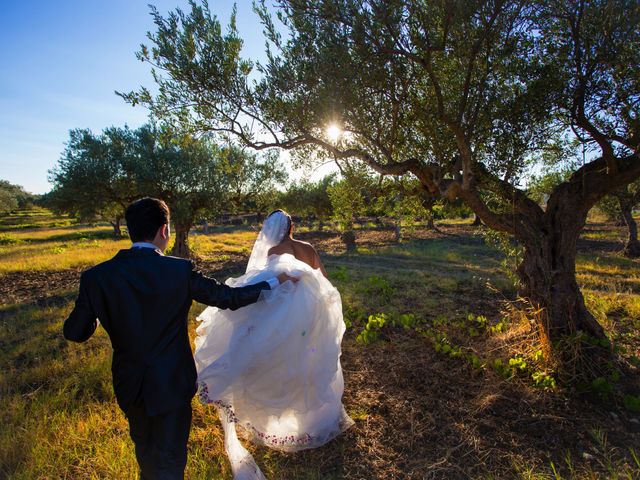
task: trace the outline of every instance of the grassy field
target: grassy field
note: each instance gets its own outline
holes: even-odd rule
[[[559,383],[552,365],[539,352],[537,336],[515,298],[515,290],[504,272],[502,255],[486,246],[478,232],[461,222],[440,223],[440,232],[414,230],[401,245],[395,244],[391,230],[359,230],[357,254],[344,254],[337,232],[302,231],[301,237],[317,247],[342,298],[347,330],[343,344],[346,408],[357,424],[325,448],[288,455],[253,446],[249,447],[268,479],[453,479],[640,478],[640,272],[640,261],[626,259],[617,253],[624,230],[605,224],[589,224],[580,246],[578,274],[588,305],[607,329],[615,351],[609,370],[580,390],[568,390]],[[116,406],[111,384],[109,339],[101,328],[85,345],[66,343],[61,334],[62,323],[71,310],[81,270],[107,259],[129,242],[112,239],[110,226],[76,225],[72,220],[37,209],[0,219],[0,478],[17,479],[136,479],[136,465],[125,419]],[[192,236],[191,242],[201,268],[220,279],[241,272],[256,235],[255,227],[226,228]],[[190,479],[231,479],[231,472],[224,455],[221,430],[214,411],[195,402],[186,476]],[[193,305],[190,322],[192,335],[202,305]]]

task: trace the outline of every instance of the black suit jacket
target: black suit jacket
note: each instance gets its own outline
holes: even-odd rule
[[[188,335],[187,320],[192,300],[224,309],[235,309],[256,302],[262,290],[269,289],[269,284],[264,282],[239,288],[232,288],[204,276],[195,269],[191,261],[163,255],[158,251],[150,248],[134,248],[120,251],[115,257],[84,272],[81,276],[79,294],[74,308],[64,325],[64,335],[68,340],[83,342],[90,338],[97,326],[96,316],[109,335],[113,349],[112,370],[115,395],[125,414],[132,403],[141,397],[149,416],[163,413],[189,402],[196,392],[196,371]]]

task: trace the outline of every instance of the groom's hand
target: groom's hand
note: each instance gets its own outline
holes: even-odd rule
[[[285,273],[282,273],[277,276],[277,277],[280,283],[281,284],[287,281],[291,281],[291,282],[295,283],[299,281],[299,278],[290,276]]]

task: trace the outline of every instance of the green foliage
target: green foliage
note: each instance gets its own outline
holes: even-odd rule
[[[415,328],[422,323],[414,314],[409,313],[405,313],[400,315],[397,319],[397,323],[401,326],[406,330],[416,329]]]
[[[350,277],[346,267],[344,266],[340,266],[339,268],[331,271],[329,276],[333,279],[344,282],[348,281]]]
[[[619,201],[617,197],[613,195],[607,195],[597,204],[597,208],[606,216],[609,221],[618,222],[622,221],[622,214]]]
[[[277,204],[279,197],[276,187],[285,184],[288,177],[287,173],[279,159],[278,151],[274,149],[269,150],[265,155],[260,156],[236,145],[230,144],[220,149],[219,158],[214,159],[217,172],[220,176],[224,191],[224,205],[229,212],[236,213],[251,211],[264,213],[275,208],[283,208]]]
[[[414,330],[421,331],[424,320],[411,313],[404,313],[400,314],[394,313],[389,314],[385,313],[376,313],[369,316],[364,328],[355,340],[359,343],[367,345],[375,342],[380,339],[380,335],[385,327],[391,329],[399,327],[406,331]],[[347,307],[345,310],[345,323],[349,319],[349,326],[362,321],[365,317],[364,313],[359,310],[355,310]]]
[[[108,128],[99,136],[88,130],[71,130],[70,138],[62,157],[49,175],[54,187],[47,201],[56,209],[87,219],[98,217],[112,222],[116,233],[127,205],[135,199],[144,196],[153,196],[166,200],[171,210],[171,218],[175,228],[177,255],[190,255],[187,241],[189,229],[198,220],[218,214],[224,209],[235,212],[248,210],[263,211],[274,202],[275,185],[284,182],[287,177],[275,151],[261,157],[232,144],[220,147],[207,136],[197,138],[166,125],[145,125],[136,130],[125,128]]]
[[[467,357],[466,357],[473,369],[480,371],[484,369],[486,365],[476,354],[472,352],[467,355]]]
[[[577,164],[568,167],[561,163],[559,168],[555,168],[559,159],[555,159],[550,165],[551,169],[547,168],[545,173],[538,175],[531,175],[528,183],[527,190],[530,197],[539,204],[544,204],[557,186],[568,179],[577,166]],[[563,152],[564,154],[560,160],[566,159],[570,152]]]
[[[49,173],[49,179],[54,189],[47,195],[47,205],[56,211],[71,214],[83,220],[91,220],[95,218],[114,222],[114,234],[119,234],[119,224],[128,203],[142,195],[135,178],[136,161],[135,148],[136,134],[127,127],[121,128],[112,127],[104,130],[102,134],[96,135],[88,129],[79,129],[71,130],[64,152],[56,165]]]
[[[0,215],[5,215],[10,213],[14,211],[18,208],[18,203],[16,198],[11,192],[4,189],[0,189]]]
[[[505,379],[519,378],[530,382],[533,386],[546,389],[554,389],[558,386],[554,375],[546,369],[544,356],[541,349],[527,354],[518,354],[506,359],[498,358],[483,358],[472,348],[454,344],[448,332],[463,332],[472,338],[482,335],[494,335],[506,331],[508,319],[502,319],[492,325],[485,316],[469,313],[466,318],[459,321],[450,321],[445,317],[438,317],[432,323],[431,327],[424,330],[419,329],[422,334],[430,340],[436,352],[455,358],[459,357],[464,361],[475,371],[481,372],[489,368]]]
[[[376,296],[382,300],[382,302],[389,302],[394,294],[395,290],[391,285],[388,280],[385,279],[376,275],[372,275],[372,276],[368,278],[366,287],[365,288],[365,292],[369,295]]]
[[[510,368],[506,365],[502,359],[496,358],[490,364],[493,370],[497,372],[500,376],[506,379],[510,378],[512,376],[512,372]]]
[[[527,363],[523,357],[519,355],[516,356],[511,358],[510,358],[508,362],[509,367],[510,367],[515,370],[524,371],[527,369]]]
[[[321,221],[325,221],[332,217],[333,213],[333,206],[329,192],[330,187],[336,183],[336,174],[331,174],[315,182],[305,178],[298,183],[292,183],[280,197],[279,201],[282,207],[292,215],[305,216],[312,216]]]
[[[640,204],[640,180],[636,180],[628,185],[615,191],[604,197],[598,202],[597,206],[607,217],[610,221],[621,222],[625,221],[623,217],[623,208],[628,215]]]
[[[0,180],[0,216],[14,212],[18,209],[24,209],[31,205],[35,200],[35,196],[25,191],[21,186],[12,184],[9,182],[4,180]]]
[[[554,389],[558,386],[555,379],[550,373],[539,371],[531,373],[531,377],[533,381],[535,386],[538,387],[548,389]]]
[[[446,200],[440,199],[435,202],[431,208],[434,218],[439,219],[446,219],[467,218],[473,215],[473,211],[463,202],[459,199],[453,200]]]
[[[365,312],[358,308],[354,307],[347,303],[343,303],[343,319],[347,328],[350,328],[355,325],[360,325],[367,317]]]
[[[636,396],[628,394],[623,397],[623,402],[625,407],[632,412],[636,413],[640,413],[640,396]]]
[[[0,245],[14,245],[20,243],[21,241],[20,239],[10,234],[0,234]]]
[[[327,191],[333,213],[332,217],[343,231],[349,231],[353,230],[353,224],[357,217],[362,215],[366,212],[367,204],[370,200],[368,197],[368,191],[373,181],[371,176],[365,170],[359,169],[357,170],[351,169],[345,172],[345,176],[339,181],[332,183],[327,187]]]
[[[366,345],[373,343],[379,339],[380,330],[384,327],[389,317],[384,313],[370,315],[364,329],[360,333],[356,338],[356,342]]]
[[[596,393],[604,400],[608,400],[613,392],[613,387],[610,381],[606,377],[600,376],[593,379],[591,383],[591,389]]]
[[[434,202],[433,198],[426,195],[424,190],[420,184],[416,179],[410,179],[406,175],[402,177],[386,178],[378,184],[375,190],[375,211],[378,216],[386,216],[394,219],[396,226],[397,239],[401,240],[403,227],[411,227],[417,221],[421,219],[432,219],[434,215],[432,211],[432,206]]]
[[[519,279],[517,269],[523,258],[524,250],[522,246],[515,240],[513,236],[506,233],[487,229],[483,229],[481,234],[486,244],[500,252],[503,256],[501,263],[502,270],[507,276],[513,285],[518,285]]]

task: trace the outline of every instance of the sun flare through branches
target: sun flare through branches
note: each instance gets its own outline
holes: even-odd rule
[[[343,131],[337,124],[333,123],[328,126],[326,130],[327,135],[331,141],[331,142],[336,143],[342,137]]]

